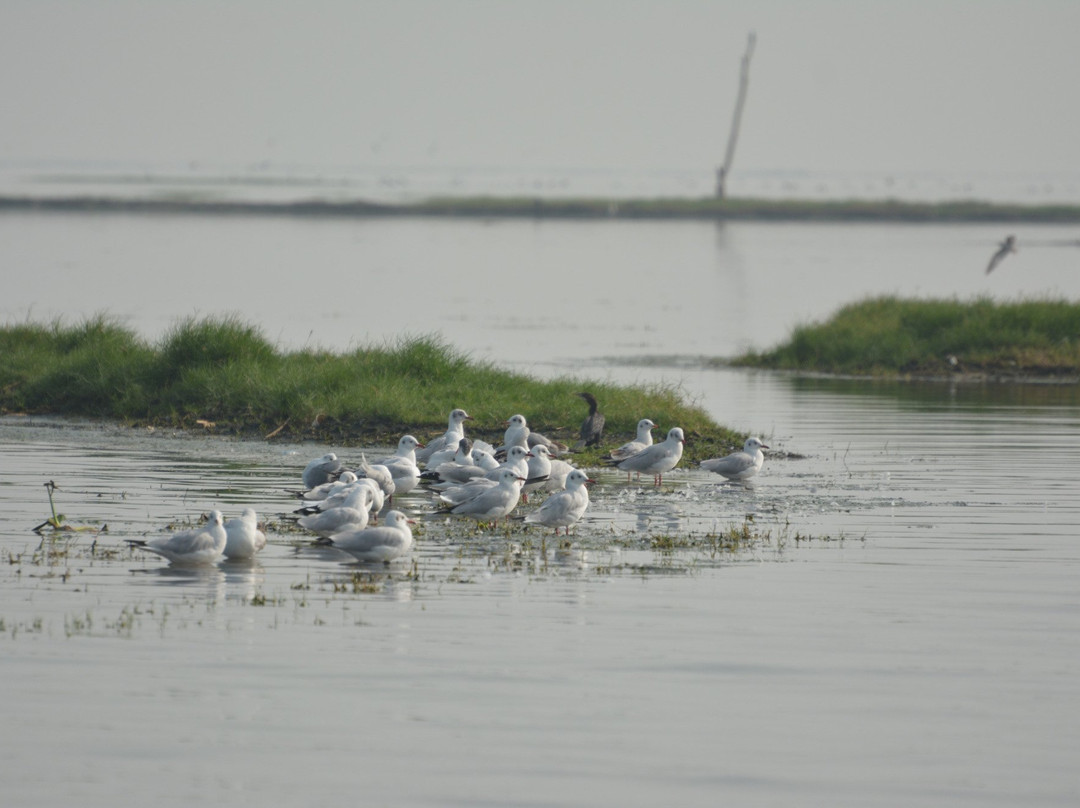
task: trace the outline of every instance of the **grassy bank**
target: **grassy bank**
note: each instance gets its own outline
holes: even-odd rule
[[[796,327],[789,341],[768,352],[747,354],[734,360],[735,365],[842,374],[936,376],[967,374],[1003,378],[1075,379],[1080,373],[1080,304],[1059,300],[1034,300],[1000,304],[983,298],[966,302],[957,300],[921,300],[880,297],[846,305],[826,322]]]
[[[193,195],[182,198],[132,198],[80,196],[47,198],[0,196],[0,211],[155,213],[209,215],[260,215],[325,217],[381,217],[408,216],[482,218],[637,219],[689,219],[712,220],[882,222],[983,222],[1080,223],[1080,205],[1051,204],[1045,205],[998,204],[969,200],[934,202],[908,202],[892,199],[873,200],[717,199],[712,197],[615,199],[597,198],[485,197],[443,197],[407,203],[380,203],[363,200],[271,202],[226,201]]]
[[[317,440],[347,445],[392,444],[409,431],[422,440],[445,432],[448,411],[462,406],[474,417],[469,432],[500,443],[505,419],[520,411],[535,429],[573,444],[588,407],[574,394],[586,386],[600,401],[612,447],[632,438],[637,420],[647,416],[665,427],[680,425],[694,438],[687,455],[703,458],[742,440],[713,422],[703,410],[685,402],[677,388],[624,387],[572,379],[542,381],[469,358],[433,337],[406,338],[395,344],[338,354],[317,351],[279,352],[255,328],[236,319],[192,319],[181,323],[154,345],[105,316],[77,324],[19,324],[0,327],[0,412],[66,415],[115,419],[134,424],[168,425],[244,435]]]

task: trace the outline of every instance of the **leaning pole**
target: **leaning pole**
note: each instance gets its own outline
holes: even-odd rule
[[[748,44],[741,63],[740,80],[736,103],[723,164],[717,170],[717,177],[716,194],[717,198],[724,198],[726,191],[725,185],[733,160],[740,127],[743,109],[747,93],[749,77],[749,67],[756,41],[756,33],[750,32],[748,39]]]

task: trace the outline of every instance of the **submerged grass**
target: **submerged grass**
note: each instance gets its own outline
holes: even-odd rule
[[[954,375],[959,373],[1011,377],[1074,377],[1080,374],[1080,304],[1059,300],[1029,300],[1000,304],[984,297],[968,301],[903,299],[886,295],[847,305],[827,321],[795,328],[789,341],[768,352],[746,354],[733,361],[737,365],[833,373],[876,375]]]
[[[665,426],[681,425],[690,437],[689,458],[740,442],[741,437],[715,424],[702,409],[687,402],[680,388],[662,386],[621,386],[569,378],[542,381],[475,360],[432,336],[407,337],[393,343],[340,354],[314,350],[280,353],[256,328],[234,317],[184,320],[153,346],[105,315],[74,325],[25,323],[0,327],[0,412],[102,417],[133,423],[216,429],[241,434],[315,439],[347,445],[394,441],[407,431],[422,439],[444,432],[448,411],[463,406],[473,417],[470,433],[498,439],[509,416],[521,411],[535,429],[573,444],[588,407],[574,394],[585,387],[597,397],[607,418],[607,433],[620,443],[632,437],[637,420],[646,416]]]

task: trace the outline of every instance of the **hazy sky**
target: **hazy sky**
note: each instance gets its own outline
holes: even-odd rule
[[[707,2],[420,0],[377,2],[224,2],[0,0],[0,159],[251,165],[438,167],[712,169],[722,158],[736,90],[739,63],[750,29],[759,36],[736,168],[895,171],[1074,171],[1080,169],[1080,4],[1077,0],[841,1],[740,0]]]

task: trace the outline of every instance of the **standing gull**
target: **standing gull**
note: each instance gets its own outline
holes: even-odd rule
[[[172,535],[148,540],[127,540],[128,544],[134,548],[147,550],[165,558],[172,564],[190,566],[212,564],[220,559],[227,543],[227,536],[223,523],[223,516],[220,510],[212,510],[206,523],[198,527],[178,532]]]
[[[505,462],[484,475],[460,484],[438,483],[433,485],[432,489],[441,492],[437,497],[441,502],[455,506],[460,505],[499,485],[504,470],[509,469],[518,477],[528,480],[529,472],[528,462],[532,455],[520,446],[513,446],[509,451]]]
[[[525,416],[519,414],[515,414],[509,418],[506,422],[507,427],[504,433],[504,442],[502,446],[498,447],[495,451],[497,457],[501,454],[506,452],[513,446],[518,445],[528,450],[528,440],[530,432]]]
[[[479,520],[493,520],[497,523],[499,518],[505,517],[517,506],[521,492],[519,483],[525,480],[512,469],[504,468],[500,473],[499,484],[494,488],[489,489],[478,496],[453,508],[451,513],[469,517]]]
[[[550,478],[552,466],[549,449],[543,445],[537,445],[528,453],[526,480],[522,486],[522,501],[528,503],[528,494],[532,491],[546,486]]]
[[[420,480],[420,471],[417,465],[415,452],[417,448],[423,448],[424,445],[411,435],[405,435],[399,441],[395,455],[382,458],[372,465],[385,465],[392,476],[396,494],[404,494],[416,487]]]
[[[547,491],[559,491],[565,488],[568,476],[575,468],[568,462],[553,457],[551,460],[551,469],[548,481],[544,488]],[[540,451],[540,447],[536,447],[533,451]]]
[[[554,528],[557,535],[561,526],[568,536],[570,527],[580,519],[589,505],[589,495],[585,484],[593,482],[586,473],[576,468],[568,476],[566,488],[549,496],[537,510],[525,517],[525,523],[537,523]]]
[[[742,451],[738,451],[721,458],[710,459],[701,462],[700,467],[704,470],[719,474],[730,480],[745,480],[757,474],[762,467],[764,456],[762,449],[770,448],[757,437],[751,437],[746,440]]]
[[[661,485],[663,473],[672,470],[678,463],[682,456],[684,441],[684,434],[682,428],[674,427],[669,431],[666,439],[659,444],[655,444],[624,460],[618,464],[618,469],[629,472],[648,473],[654,474],[654,485]]]
[[[647,417],[638,422],[635,439],[610,452],[606,460],[614,465],[641,452],[653,445],[652,429],[658,428],[656,424]],[[631,475],[628,471],[628,483]]]
[[[453,449],[464,435],[464,421],[473,419],[464,409],[456,408],[449,414],[447,431],[441,436],[430,441],[416,453],[416,461],[427,463],[431,455],[444,449]]]

